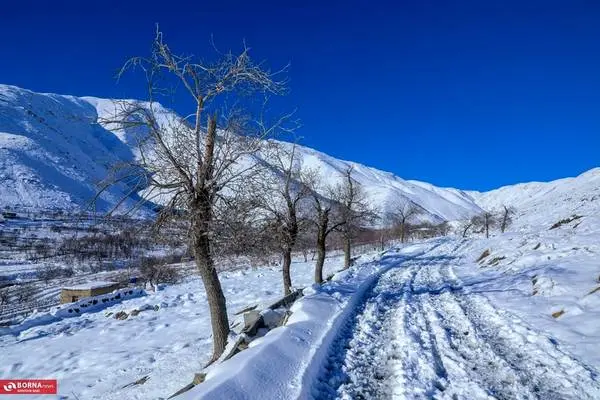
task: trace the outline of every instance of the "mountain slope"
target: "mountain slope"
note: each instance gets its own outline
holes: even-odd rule
[[[78,97],[38,93],[12,86],[0,85],[0,208],[11,207],[39,209],[59,209],[77,210],[87,206],[95,193],[95,184],[102,179],[115,161],[130,161],[137,155],[132,138],[127,132],[114,132],[99,124],[99,118],[110,116],[114,111],[114,100],[89,97]],[[426,212],[423,219],[437,222],[466,218],[480,211],[472,198],[460,190],[441,188],[422,182],[403,180],[393,174],[352,162],[339,160],[310,148],[298,146],[305,165],[318,169],[325,180],[337,180],[350,165],[354,167],[356,180],[362,184],[371,204],[377,205],[385,212],[385,204],[400,198],[406,198],[423,208]],[[122,186],[113,188],[101,196],[96,205],[98,210],[106,210],[127,192],[127,188]],[[170,111],[164,109],[164,118],[175,117]]]
[[[576,177],[560,179],[549,182],[533,182],[507,186],[484,193],[472,191],[467,193],[478,205],[487,210],[499,210],[503,205],[516,207],[517,215],[514,222],[516,228],[523,230],[555,223],[573,215],[596,216],[600,199],[600,168],[594,168]]]
[[[12,86],[0,85],[0,207],[77,210],[87,206],[97,192],[94,184],[104,178],[111,165],[119,160],[131,160],[134,156],[132,150],[113,133],[99,126],[96,108],[89,102],[77,97],[35,93]],[[106,210],[122,196],[126,189],[122,186],[113,188],[101,196],[97,203],[98,210]]]

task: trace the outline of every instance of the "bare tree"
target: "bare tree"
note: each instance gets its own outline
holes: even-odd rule
[[[500,228],[502,233],[504,233],[506,229],[512,222],[512,217],[515,213],[515,209],[514,208],[509,206],[503,205],[499,217],[501,222],[500,223]]]
[[[369,206],[366,195],[362,187],[353,177],[353,167],[349,166],[343,173],[343,181],[335,187],[336,197],[340,204],[340,218],[343,223],[340,225],[339,230],[342,236],[344,253],[344,267],[347,268],[351,265],[351,255],[352,241],[361,225],[367,224],[374,221],[377,217],[375,211]]]
[[[410,221],[412,219],[417,216],[422,212],[420,207],[407,198],[401,198],[394,201],[388,206],[387,218],[391,222],[392,226],[398,230],[400,235],[401,243],[404,243],[407,229],[407,225]]]
[[[4,307],[4,306],[8,305],[10,298],[8,290],[6,290],[0,289],[0,307]]]
[[[139,271],[142,279],[154,287],[155,287],[160,283],[166,283],[173,284],[178,282],[180,278],[180,275],[177,269],[172,265],[166,263],[162,260],[157,258],[147,257],[141,260]]]
[[[485,211],[479,215],[473,217],[472,222],[473,226],[478,228],[483,231],[485,231],[486,238],[489,238],[489,234],[490,228],[496,227],[497,221],[493,213],[488,211]]]
[[[214,262],[215,247],[220,245],[218,233],[224,225],[220,219],[232,209],[232,200],[251,195],[245,191],[246,183],[252,179],[259,165],[254,156],[263,146],[265,138],[284,125],[291,115],[284,116],[271,124],[264,123],[264,119],[247,117],[249,107],[238,106],[219,116],[224,104],[249,104],[258,94],[262,101],[270,95],[284,93],[286,82],[259,64],[253,62],[246,47],[238,54],[217,52],[217,60],[209,63],[190,56],[177,56],[163,40],[163,34],[157,29],[150,56],[133,58],[127,61],[119,73],[119,78],[129,69],[141,69],[145,76],[148,95],[147,102],[123,102],[117,104],[114,116],[101,121],[107,128],[135,135],[139,156],[134,161],[119,165],[103,184],[98,195],[113,185],[125,185],[128,194],[141,193],[142,200],[129,210],[137,210],[144,202],[153,201],[161,204],[156,222],[157,229],[173,219],[188,223],[187,238],[206,292],[210,311],[213,340],[213,355],[210,362],[216,360],[224,351],[229,331],[226,301]],[[181,89],[194,106],[191,115],[178,117],[161,106],[157,101],[158,96],[172,94]],[[127,198],[123,198],[115,209],[126,203]]]
[[[467,237],[468,232],[473,226],[475,222],[474,217],[470,219],[462,222],[460,226],[460,229],[462,229],[462,237],[465,238]]]
[[[297,239],[304,222],[302,214],[302,202],[309,194],[309,189],[304,182],[304,172],[301,157],[297,150],[297,145],[275,142],[270,153],[265,157],[272,170],[265,170],[265,174],[258,184],[260,189],[256,190],[258,205],[266,213],[266,221],[276,240],[282,255],[282,271],[284,295],[291,294],[292,283],[290,271],[292,259],[292,253],[297,243]]]
[[[43,281],[47,285],[52,280],[65,277],[73,277],[74,273],[73,269],[69,268],[64,268],[59,266],[55,264],[50,264],[39,270],[37,274],[38,278]]]
[[[21,304],[26,303],[33,301],[34,297],[40,290],[32,283],[26,283],[18,286],[16,293],[16,297],[17,303]]]
[[[333,232],[340,229],[346,222],[341,211],[340,196],[343,192],[336,190],[335,186],[323,183],[321,179],[318,171],[312,171],[308,180],[312,194],[312,200],[313,212],[311,215],[311,220],[316,228],[316,247],[317,257],[314,272],[314,277],[315,283],[323,283],[323,268],[326,256],[326,245],[328,236]]]

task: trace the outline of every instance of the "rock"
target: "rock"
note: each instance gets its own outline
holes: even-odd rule
[[[201,383],[205,380],[206,374],[207,373],[196,373],[192,382],[195,385],[197,385]]]
[[[127,319],[129,315],[124,311],[118,311],[114,316],[114,318],[119,320],[123,320]]]
[[[248,311],[243,314],[244,320],[244,329],[247,329],[251,327],[260,317],[260,312],[259,312],[255,310],[251,310],[249,311]]]

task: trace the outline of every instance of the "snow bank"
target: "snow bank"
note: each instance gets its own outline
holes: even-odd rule
[[[291,308],[292,314],[286,325],[272,330],[263,337],[252,342],[248,349],[209,370],[205,381],[188,392],[176,397],[183,400],[210,399],[248,399],[252,398],[271,399],[289,399],[308,396],[314,377],[319,374],[324,364],[329,348],[340,326],[355,309],[375,283],[380,275],[390,269],[401,265],[403,260],[422,253],[424,248],[431,247],[430,244],[411,246],[399,251],[383,253],[375,260],[358,265],[335,275],[332,281],[322,286],[315,285],[304,290],[304,297],[296,302]]]
[[[141,288],[127,288],[114,291],[111,293],[85,298],[75,302],[61,305],[48,312],[35,313],[26,318],[23,322],[18,325],[0,328],[0,336],[12,334],[13,335],[18,335],[22,332],[33,327],[44,325],[56,322],[64,318],[75,317],[88,312],[95,312],[111,306],[124,300],[143,296],[147,293]]]

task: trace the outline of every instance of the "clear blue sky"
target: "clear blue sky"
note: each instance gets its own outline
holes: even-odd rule
[[[198,54],[208,49],[211,34],[221,49],[238,48],[243,38],[252,47],[254,56],[277,68],[291,61],[291,91],[284,104],[297,109],[303,122],[303,143],[342,159],[349,159],[396,173],[403,178],[424,180],[438,185],[483,190],[522,181],[546,180],[575,175],[600,164],[600,1],[555,1],[425,1],[371,2],[297,1],[291,2],[231,1],[58,2],[3,1],[0,13],[0,82],[48,92],[105,97],[143,97],[135,76],[115,84],[113,73],[129,55],[146,55],[157,21],[174,50]]]

